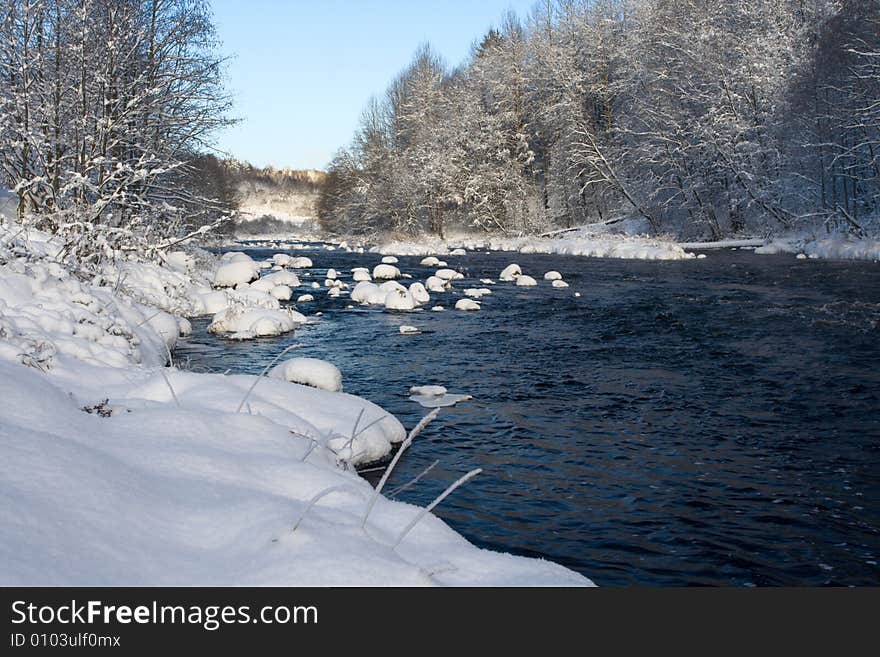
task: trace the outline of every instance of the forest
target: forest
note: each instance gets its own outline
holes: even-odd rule
[[[450,67],[426,44],[386,90],[367,104],[352,143],[334,156],[318,209],[324,229],[341,234],[483,232],[523,235],[582,225],[626,223],[647,234],[703,239],[803,232],[843,232],[860,237],[878,232],[880,199],[880,0],[542,0],[525,20],[510,14],[475,43],[468,61]]]
[[[0,0],[0,184],[16,193],[18,223],[47,230],[64,238],[65,254],[87,265],[119,251],[159,247],[192,231],[221,221],[228,212],[222,178],[209,174],[222,171],[210,153],[214,131],[229,123],[230,99],[223,86],[224,68],[209,4],[203,0]]]

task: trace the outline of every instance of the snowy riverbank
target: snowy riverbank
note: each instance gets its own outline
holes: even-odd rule
[[[415,241],[403,240],[390,240],[369,248],[371,252],[395,256],[456,255],[456,250],[538,253],[593,257],[650,260],[683,260],[695,258],[694,250],[709,250],[723,248],[750,248],[758,255],[785,253],[812,259],[857,260],[880,260],[880,239],[864,238],[859,239],[844,235],[816,236],[803,235],[773,238],[753,238],[733,239],[708,242],[679,242],[669,239],[651,238],[633,235],[575,230],[551,237],[529,237],[513,238],[491,237],[452,237],[447,240],[429,237]]]
[[[207,254],[170,254],[164,266],[126,261],[84,280],[54,260],[60,249],[48,236],[14,231],[0,223],[0,493],[5,500],[0,513],[0,584],[18,585],[588,585],[589,580],[556,564],[477,549],[430,513],[395,545],[420,508],[379,497],[363,522],[373,490],[349,465],[383,455],[406,434],[400,423],[366,400],[271,378],[183,372],[165,365],[180,335],[189,331],[186,317],[240,306],[281,313],[271,289],[212,289],[214,264]]]

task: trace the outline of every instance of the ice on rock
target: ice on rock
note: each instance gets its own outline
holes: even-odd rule
[[[418,386],[410,389],[410,400],[418,403],[425,408],[440,408],[453,406],[460,402],[472,399],[472,396],[463,394],[449,394],[444,386]]]
[[[372,276],[374,279],[381,280],[393,280],[401,277],[401,271],[396,267],[389,264],[380,264],[373,269]]]
[[[537,281],[533,277],[525,275],[521,275],[516,278],[516,285],[522,287],[532,287],[537,286]]]
[[[338,273],[335,269],[331,268],[327,271],[325,278],[330,280],[334,280],[338,278]]]
[[[274,367],[267,375],[272,378],[307,386],[331,392],[341,392],[343,388],[341,372],[336,366],[329,362],[323,360],[311,358],[294,358],[285,361]]]
[[[455,305],[455,310],[466,311],[478,311],[482,308],[478,302],[468,298],[464,298],[458,300]]]
[[[435,267],[439,266],[440,260],[433,256],[429,256],[424,258],[420,261],[420,265],[428,267]]]
[[[314,301],[314,296],[310,294],[306,294],[299,296],[297,299],[297,303],[305,303]]]
[[[431,308],[431,311],[436,312],[441,312],[445,311],[445,307],[441,306],[438,305]]]
[[[401,325],[399,329],[400,334],[407,335],[418,334],[422,332],[416,327],[408,325]]]
[[[486,285],[494,285],[496,284],[494,280],[490,279],[480,279],[481,284]]]
[[[398,259],[394,256],[386,256],[381,259],[381,263],[385,264],[389,264],[393,265],[399,263]]]
[[[411,395],[432,396],[441,396],[446,395],[448,391],[445,387],[437,385],[426,385],[424,386],[415,386],[410,388],[409,392]]]
[[[569,286],[570,285],[566,282],[562,280],[553,280],[552,283],[552,287],[557,288],[568,288]]]
[[[464,250],[466,249],[457,248],[450,251],[448,255],[453,256],[463,256],[467,254],[468,253]]]
[[[562,280],[563,277],[560,272],[553,270],[555,271],[549,271],[544,274],[544,280],[551,281]]]
[[[479,299],[484,296],[492,294],[492,291],[487,288],[470,288],[463,291],[464,295],[475,299]]]
[[[424,305],[430,302],[430,296],[424,285],[418,281],[409,285],[409,292],[418,305]]]
[[[500,273],[499,280],[507,282],[512,282],[522,275],[522,270],[518,264],[510,264]]]

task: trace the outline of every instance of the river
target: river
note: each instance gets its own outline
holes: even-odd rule
[[[411,385],[438,384],[474,399],[443,411],[401,460],[386,490],[409,481],[437,459],[441,463],[399,498],[424,506],[463,472],[479,466],[485,471],[445,500],[435,512],[478,546],[553,560],[585,574],[601,585],[879,585],[880,576],[880,263],[815,261],[723,249],[701,260],[651,262],[527,254],[479,253],[444,258],[468,277],[455,283],[457,293],[431,295],[447,312],[390,313],[378,308],[346,309],[348,298],[330,299],[322,289],[300,311],[324,317],[292,335],[247,342],[230,342],[206,334],[207,320],[194,321],[194,335],[181,343],[174,356],[183,368],[257,374],[281,349],[295,342],[305,346],[293,355],[328,359],[342,370],[345,390],[380,404],[411,428],[426,411],[405,394]],[[540,281],[537,289],[499,283],[477,313],[451,311],[461,291],[497,274],[512,261]],[[321,281],[328,266],[347,273],[351,267],[377,265],[381,256],[314,248],[295,252],[314,260],[314,280]],[[399,267],[421,281],[433,271],[419,265],[420,257],[400,257]],[[572,288],[557,290],[541,279],[547,270],[560,270]],[[401,324],[417,325],[422,334],[400,335]],[[257,260],[276,251],[245,248]]]

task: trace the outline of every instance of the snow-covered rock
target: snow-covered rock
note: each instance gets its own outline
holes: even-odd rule
[[[289,301],[292,297],[293,291],[289,286],[285,285],[277,285],[270,290],[269,293],[272,297],[281,301]]]
[[[482,308],[478,302],[468,298],[462,298],[457,301],[455,305],[455,309],[462,311],[478,311]]]
[[[311,358],[304,358],[300,357],[287,360],[274,367],[267,375],[273,378],[308,386],[332,392],[342,392],[342,376],[340,370],[333,364],[327,361]]]
[[[299,296],[297,299],[297,303],[302,303],[313,302],[314,300],[314,296],[310,294],[306,294]]]
[[[423,284],[419,282],[414,282],[409,287],[409,292],[418,305],[424,305],[430,302],[430,296],[427,290]]]
[[[507,282],[511,282],[515,281],[518,277],[522,275],[522,271],[519,265],[514,263],[509,265],[501,272],[499,276],[499,280]]]
[[[426,279],[425,286],[429,292],[441,293],[446,292],[449,288],[449,283],[441,278],[435,276],[431,276]]]
[[[516,278],[516,285],[522,287],[532,287],[537,286],[537,281],[533,277],[525,275],[521,275]]]
[[[560,272],[553,270],[555,271],[549,271],[544,274],[544,280],[551,281],[561,280],[564,278]]]
[[[552,287],[557,288],[568,288],[569,284],[563,280],[553,280],[552,283]]]
[[[454,270],[450,269],[440,269],[436,271],[434,276],[444,281],[460,280],[464,278],[464,275]]]
[[[229,259],[218,266],[214,275],[213,284],[216,287],[234,287],[242,283],[249,283],[259,277],[259,266],[250,258],[244,254],[236,254],[244,257],[242,258]]]
[[[424,258],[420,261],[420,265],[428,267],[435,267],[439,266],[440,260],[434,256],[429,256]]]
[[[381,259],[381,263],[385,264],[389,264],[393,265],[398,263],[399,262],[397,257],[393,256],[386,256]]]
[[[387,292],[384,302],[385,310],[404,311],[411,311],[415,309],[417,305],[415,300],[408,290],[404,289],[394,289]]]
[[[394,280],[401,277],[401,272],[397,267],[387,264],[381,264],[374,267],[372,274],[372,279],[383,280]]]
[[[354,268],[351,270],[353,279],[356,282],[367,282],[372,280],[371,276],[368,269],[364,268]]]
[[[211,334],[227,335],[244,339],[256,337],[276,336],[293,331],[297,326],[308,322],[304,315],[292,310],[275,310],[237,306],[233,306],[215,315],[207,330]]]

